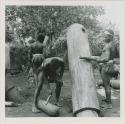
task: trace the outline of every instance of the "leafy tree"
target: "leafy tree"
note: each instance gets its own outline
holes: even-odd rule
[[[50,41],[46,49],[46,53],[50,56],[58,55],[59,56],[63,55],[66,48],[66,31],[69,26],[74,23],[79,23],[85,26],[88,31],[88,34],[90,46],[94,55],[100,55],[101,51],[103,47],[103,33],[100,31],[104,30],[104,27],[100,26],[97,17],[105,13],[103,7],[99,6],[48,6],[6,6],[6,41],[10,41],[7,37],[14,40],[15,41],[24,41],[27,36],[32,36],[35,40],[37,35],[39,27],[43,30],[45,30],[47,34],[50,38]],[[10,33],[12,37],[14,38],[10,38]],[[114,39],[117,41],[118,37]]]
[[[99,15],[104,13],[104,11],[101,7],[85,6],[73,6],[75,7],[69,6],[63,6],[65,7],[57,6],[7,6],[6,9],[6,23],[7,25],[8,21],[12,28],[16,27],[18,32],[19,29],[21,30],[18,33],[18,36],[21,32],[23,36],[33,34],[31,35],[35,35],[35,32],[39,26],[40,27],[43,29],[45,29],[48,34],[53,34],[56,38],[61,32],[61,31],[65,29],[72,24],[76,22],[79,23],[83,24],[88,29],[93,29],[96,27],[97,23],[96,17]],[[17,22],[18,19],[21,19],[21,23]]]

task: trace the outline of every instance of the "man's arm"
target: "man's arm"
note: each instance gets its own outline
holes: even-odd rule
[[[104,49],[104,50],[99,58],[98,57],[96,61],[99,63],[104,63],[109,61],[110,57],[110,51],[107,47],[107,49]]]
[[[28,66],[30,66],[31,68],[32,64],[32,47],[30,45],[28,52]]]
[[[43,42],[43,46],[46,46],[49,38],[50,37],[46,35]]]
[[[88,61],[95,61],[100,57],[98,56],[92,56],[88,57],[80,57],[80,59],[84,59]]]
[[[80,57],[80,59],[84,59],[88,61],[95,61],[99,63],[104,63],[109,61],[110,57],[110,49],[109,48],[105,48],[102,53],[101,56],[96,56],[84,57]]]

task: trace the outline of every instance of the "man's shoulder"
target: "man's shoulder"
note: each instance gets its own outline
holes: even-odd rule
[[[30,43],[30,47],[32,47],[36,45],[36,42],[35,42],[31,44]]]
[[[65,61],[61,58],[59,57],[49,57],[51,58],[47,58],[44,60],[44,64],[47,65],[53,63],[59,63],[59,62],[63,63]]]
[[[61,61],[63,61],[63,59],[59,57],[49,57],[51,58],[46,58],[45,61],[49,61],[50,62],[54,60]]]
[[[43,47],[43,44],[38,42],[33,42],[35,43],[32,43],[30,47],[33,48],[39,47],[37,48],[42,47]]]
[[[112,48],[112,43],[108,43],[108,45],[107,43],[103,49],[105,50],[108,50]]]

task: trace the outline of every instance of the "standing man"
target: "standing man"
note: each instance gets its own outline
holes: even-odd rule
[[[48,41],[48,36],[46,35],[44,30],[40,31],[38,29],[36,42],[32,43],[29,48],[28,59],[29,57],[29,62],[27,71],[32,72],[32,68],[33,70],[34,77],[35,81],[36,84],[37,80],[37,75],[36,70],[33,69],[35,65],[35,69],[37,67],[38,68],[41,64],[43,62],[45,49],[47,41]],[[33,60],[33,56],[37,56],[35,58],[35,60]],[[32,61],[34,61],[34,65],[32,65]]]
[[[113,41],[114,33],[111,29],[107,29],[104,33],[105,36],[104,41],[105,44],[101,55],[100,57],[98,56],[85,57],[81,57],[82,59],[86,59],[88,61],[93,60],[99,63],[100,71],[103,83],[105,89],[106,99],[102,100],[107,104],[105,104],[102,106],[101,107],[105,108],[110,109],[112,108],[111,99],[111,93],[110,80],[112,77],[116,77],[117,76],[119,72],[119,68],[116,68],[119,66],[115,66],[119,64],[119,59],[115,59],[117,58],[116,54],[117,56],[116,52],[118,52],[118,51],[115,46],[114,48],[112,45],[113,45]]]
[[[29,55],[29,59],[31,63],[31,61],[34,53],[35,54],[43,54],[44,51],[43,51],[45,47],[48,40],[48,38],[45,33],[45,31],[41,32],[40,33],[38,32],[37,38],[36,42],[35,42],[30,46]]]
[[[96,61],[99,63],[100,67],[100,71],[103,83],[105,89],[106,99],[102,100],[105,101],[106,104],[102,105],[104,106],[100,106],[106,108],[110,109],[112,108],[111,99],[111,94],[110,79],[115,76],[118,75],[119,71],[118,73],[119,70],[116,70],[114,66],[116,61],[115,62],[115,58],[117,58],[116,54],[114,53],[116,53],[116,49],[114,49],[112,45],[113,45],[112,42],[113,42],[114,32],[110,29],[109,29],[104,32],[105,36],[104,40],[105,44],[105,45],[102,52],[101,56],[99,58],[98,57]]]

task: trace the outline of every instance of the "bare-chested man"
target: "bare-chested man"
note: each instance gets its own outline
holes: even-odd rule
[[[101,56],[95,56],[87,57],[83,57],[83,59],[89,60],[87,61],[93,60],[98,62],[100,66],[100,71],[103,83],[103,85],[105,89],[106,99],[102,100],[107,104],[102,105],[101,107],[107,108],[111,109],[112,108],[111,99],[111,93],[110,80],[112,77],[116,77],[118,75],[119,71],[119,59],[117,53],[118,53],[118,49],[117,49],[111,45],[114,45],[112,44],[114,35],[114,33],[111,29],[107,29],[104,33],[105,36],[104,41],[105,45],[102,52]]]
[[[34,95],[34,99],[32,109],[33,112],[40,112],[40,110],[39,110],[37,105],[39,94],[40,96],[40,92],[42,89],[43,84],[45,83],[47,86],[49,93],[52,94],[52,91],[50,87],[50,83],[55,83],[56,85],[55,94],[56,92],[56,105],[60,106],[59,105],[59,99],[62,85],[63,85],[62,77],[64,72],[64,63],[63,59],[62,59],[58,57],[52,57],[50,58],[45,58],[43,62],[42,61],[40,66],[37,66],[35,62],[34,64],[34,61],[33,62],[33,72],[36,73],[37,79],[37,84],[38,82]],[[33,60],[35,60],[40,60],[39,56],[40,57],[42,58],[42,55],[36,55],[38,54],[34,55]]]

